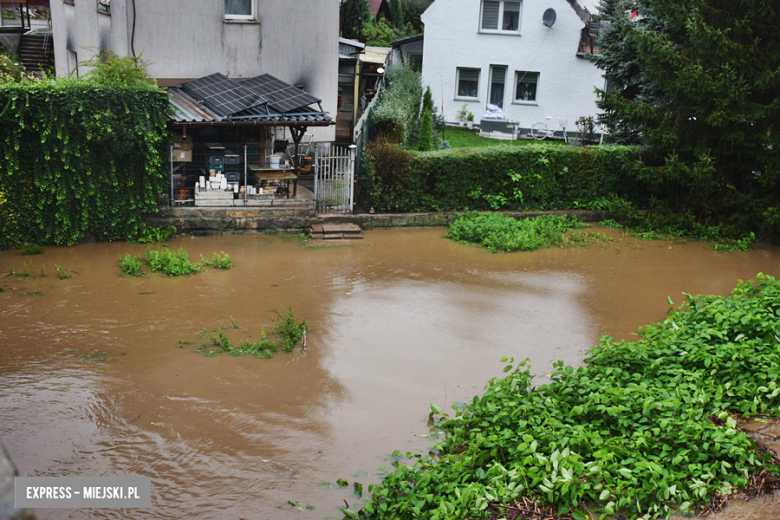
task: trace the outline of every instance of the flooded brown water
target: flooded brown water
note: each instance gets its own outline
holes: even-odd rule
[[[318,485],[364,471],[363,483],[378,481],[376,470],[393,450],[423,451],[428,447],[426,420],[429,402],[448,406],[471,399],[489,378],[501,375],[503,355],[531,359],[534,373],[543,379],[554,360],[578,365],[602,333],[629,339],[638,326],[665,318],[668,295],[678,305],[682,292],[726,294],[741,280],[761,272],[778,276],[780,249],[762,244],[752,252],[730,254],[710,250],[711,243],[639,242],[607,230],[618,241],[584,249],[547,249],[529,253],[494,254],[443,239],[441,229],[366,231],[364,240],[345,244],[347,247],[302,247],[299,239],[267,236],[182,238],[169,241],[172,248],[184,247],[193,259],[217,251],[229,252],[236,266],[227,272],[213,269],[177,280],[152,274],[138,279],[122,277],[114,264],[123,253],[141,253],[146,246],[128,244],[85,244],[70,248],[47,247],[43,255],[23,256],[14,251],[0,252],[0,273],[23,270],[24,261],[38,274],[43,264],[47,278],[8,276],[0,280],[0,436],[23,476],[148,476],[153,480],[153,507],[146,510],[38,510],[40,519],[82,518],[250,519],[341,517],[335,506],[353,500],[346,491]],[[200,328],[230,327],[231,315],[243,328],[226,332],[238,340],[270,323],[269,307],[291,307],[310,323],[306,350],[295,354],[278,352],[273,359],[201,355],[193,352]],[[768,497],[748,504],[736,504],[717,517],[722,519],[780,518],[780,497]],[[79,274],[60,281],[56,276],[55,263]],[[105,361],[80,359],[95,350],[109,353]],[[176,348],[179,340],[196,341],[195,345]],[[301,511],[286,501],[300,502]]]

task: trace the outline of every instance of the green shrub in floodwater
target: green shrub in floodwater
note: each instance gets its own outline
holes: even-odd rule
[[[171,235],[176,233],[177,229],[173,226],[164,227],[144,227],[141,232],[137,242],[142,243],[146,243],[165,242]]]
[[[308,323],[304,320],[296,321],[292,306],[283,314],[275,309],[270,309],[269,312],[273,312],[277,315],[273,328],[274,332],[280,336],[281,340],[281,349],[288,352],[293,350],[298,343],[303,339],[305,329],[308,328]]]
[[[177,253],[171,251],[166,247],[161,251],[147,250],[144,256],[146,262],[153,272],[160,272],[172,276],[177,276],[188,275],[203,269],[203,265],[198,263],[193,263],[189,261],[187,253],[182,249]]]
[[[563,235],[568,229],[580,227],[579,221],[566,217],[546,216],[517,220],[502,214],[481,214],[475,211],[466,213],[457,217],[443,237],[459,241],[473,243],[486,248],[492,252],[504,251],[509,252],[521,250],[528,251],[551,246],[561,243]]]
[[[372,520],[426,518],[485,518],[502,510],[502,506],[525,498],[578,520],[588,519],[585,509],[602,519],[606,515],[623,515],[635,519],[697,514],[714,496],[738,493],[756,474],[759,482],[780,474],[763,437],[750,438],[741,427],[741,419],[753,416],[777,417],[780,412],[780,352],[776,331],[780,330],[780,282],[761,273],[754,282],[740,282],[729,296],[686,295],[686,302],[663,321],[640,329],[637,342],[617,341],[603,335],[580,368],[555,362],[547,384],[535,384],[526,361],[504,367],[505,377],[490,379],[483,394],[466,403],[454,406],[454,417],[443,413],[441,407],[431,404],[431,415],[443,415],[436,428],[445,438],[424,455],[407,453],[410,463],[395,461],[381,483],[373,487],[360,517]]]
[[[214,267],[220,269],[226,270],[232,268],[233,264],[232,260],[227,253],[221,252],[221,257],[220,254],[216,252],[212,254],[212,259],[205,263],[205,265],[209,265]]]
[[[43,253],[43,249],[40,245],[34,244],[25,244],[22,251],[22,254],[27,255],[34,255]]]
[[[236,344],[224,333],[225,328],[218,327],[213,330],[219,335],[206,335],[205,329],[200,330],[197,337],[207,339],[211,342],[203,344],[194,351],[210,356],[226,353],[234,356],[251,355],[261,358],[270,358],[280,348],[286,352],[291,352],[301,341],[305,347],[305,331],[308,327],[306,320],[296,321],[293,309],[289,307],[285,313],[281,313],[273,308],[268,311],[276,314],[271,334],[276,337],[277,341],[271,339],[262,327],[260,331],[260,339],[256,341],[244,340]],[[238,321],[231,316],[232,330],[239,329]],[[179,340],[178,348],[190,343]]]
[[[55,264],[55,267],[57,271],[57,275],[59,279],[63,280],[72,278],[72,275],[71,275],[67,272],[65,268],[59,265]]]
[[[118,267],[122,270],[123,273],[129,276],[136,277],[141,276],[141,264],[139,260],[129,254],[125,254],[125,256],[119,259],[117,263]]]

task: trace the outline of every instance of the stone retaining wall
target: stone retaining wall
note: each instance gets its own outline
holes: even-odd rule
[[[149,226],[175,226],[178,232],[198,236],[250,234],[254,233],[271,234],[301,234],[313,224],[332,223],[355,223],[364,230],[401,228],[448,227],[459,214],[454,212],[442,213],[387,214],[329,215],[317,215],[313,209],[305,208],[271,209],[225,208],[162,207],[158,213],[148,217],[146,221]],[[519,219],[545,215],[571,216],[585,222],[596,222],[610,217],[607,211],[572,210],[567,211],[505,212],[510,216]]]

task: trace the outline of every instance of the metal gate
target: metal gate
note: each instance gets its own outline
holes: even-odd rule
[[[353,145],[348,148],[343,148],[331,146],[326,150],[317,149],[315,156],[315,185],[314,195],[317,213],[351,213],[353,205],[353,194],[355,163],[355,151],[356,147]]]

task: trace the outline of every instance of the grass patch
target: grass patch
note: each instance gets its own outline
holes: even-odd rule
[[[86,354],[81,355],[77,354],[75,350],[71,349],[66,349],[62,354],[62,356],[78,359],[83,361],[98,362],[102,362],[106,361],[110,359],[110,353],[105,351],[97,350],[93,350]]]
[[[482,137],[473,131],[466,128],[447,126],[444,133],[441,138],[449,142],[451,148],[469,148],[495,146],[503,145],[518,146],[527,146],[533,144],[539,144],[539,141],[529,140],[499,140]],[[563,144],[563,141],[545,141],[545,144],[549,144],[556,145]]]
[[[637,342],[615,341],[604,335],[590,352],[584,367],[572,367],[556,361],[548,384],[532,385],[527,360],[505,366],[505,377],[490,379],[483,394],[466,404],[455,405],[453,417],[431,404],[431,416],[442,416],[436,426],[445,437],[429,455],[406,455],[416,459],[408,465],[395,461],[362,510],[368,519],[455,518],[485,518],[517,500],[529,500],[579,520],[587,518],[587,510],[600,517],[612,514],[633,518],[662,518],[672,514],[694,514],[703,510],[714,496],[726,501],[730,495],[746,488],[753,474],[775,480],[780,472],[775,458],[740,428],[741,419],[756,416],[777,416],[780,411],[780,356],[775,332],[780,328],[780,282],[759,273],[756,282],[741,282],[729,296],[686,295],[684,306],[670,309],[668,318],[639,330]]]
[[[42,296],[46,293],[43,291],[31,291],[27,292],[22,292],[19,294],[23,297],[33,297]]]
[[[487,214],[481,214],[477,212],[469,212],[457,217],[443,237],[458,241],[475,244],[486,248],[492,252],[504,251],[509,252],[521,250],[526,251],[563,244],[563,233],[572,228],[582,227],[579,222],[568,217],[544,216],[519,220],[500,214],[493,213]]]

